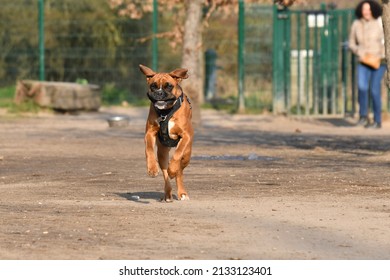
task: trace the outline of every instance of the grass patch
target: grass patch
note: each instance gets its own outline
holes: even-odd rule
[[[229,97],[225,98],[216,98],[205,102],[202,106],[203,109],[214,109],[220,111],[224,111],[229,113],[233,113],[235,110],[237,106],[237,102],[235,97]]]
[[[10,86],[8,87],[0,88],[0,107],[3,108],[10,108],[13,104],[14,95],[15,91],[15,86]]]
[[[28,100],[20,104],[15,104],[14,102],[15,86],[8,86],[10,87],[6,87],[0,88],[0,108],[6,108],[8,113],[14,114],[25,113],[37,113],[40,111],[40,107],[31,100]]]
[[[13,103],[9,106],[7,111],[12,114],[27,113],[37,113],[42,110],[41,109],[40,106],[36,104],[33,100],[27,100],[19,104],[17,104]]]

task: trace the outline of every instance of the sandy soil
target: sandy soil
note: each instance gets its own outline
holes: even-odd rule
[[[196,132],[192,162],[185,171],[185,181],[191,201],[160,202],[163,188],[162,174],[155,178],[147,178],[144,154],[143,131],[147,112],[145,108],[104,108],[98,113],[83,113],[79,115],[56,115],[45,113],[27,117],[15,117],[0,113],[0,259],[390,259],[390,121],[385,122],[383,129],[374,131],[352,126],[352,119],[305,119],[269,116],[230,115],[213,111],[203,111],[203,127]],[[125,128],[109,128],[105,118],[118,114],[130,116],[130,125]]]

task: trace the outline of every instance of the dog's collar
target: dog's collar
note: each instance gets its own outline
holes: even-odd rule
[[[153,103],[153,106],[158,116],[157,121],[160,125],[160,123],[166,121],[168,122],[169,120],[173,115],[181,106],[183,102],[184,97],[184,93],[182,92],[181,96],[175,101],[173,106],[171,108],[167,109],[159,110]]]

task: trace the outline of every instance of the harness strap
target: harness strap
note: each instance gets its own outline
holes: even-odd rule
[[[154,107],[159,117],[158,117],[157,121],[159,124],[160,128],[158,134],[158,138],[161,144],[168,147],[176,147],[178,144],[181,138],[175,139],[171,139],[169,136],[169,129],[168,125],[170,119],[173,115],[181,106],[183,102],[184,98],[184,93],[181,94],[181,95],[176,101],[173,107],[169,109],[164,110],[160,110],[155,107]],[[188,98],[187,96],[187,100],[189,101]]]

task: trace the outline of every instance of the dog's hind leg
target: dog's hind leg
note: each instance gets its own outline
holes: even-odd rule
[[[184,184],[184,177],[183,173],[185,168],[189,164],[191,155],[192,149],[191,145],[186,145],[184,150],[183,151],[182,157],[179,162],[179,169],[178,167],[176,173],[175,179],[176,177],[176,182],[178,194],[178,199],[181,200],[189,200],[189,197],[185,189]],[[168,174],[169,174],[169,172],[171,168],[168,170]],[[173,162],[171,161],[170,165]]]
[[[187,167],[190,161],[192,149],[193,148],[189,145],[185,151],[184,150],[183,156],[180,163],[181,165],[180,171],[177,173],[176,182],[176,183],[178,187],[178,199],[181,200],[189,200],[189,197],[185,189],[184,185],[184,181],[183,176],[184,168]]]
[[[157,141],[157,154],[159,165],[162,171],[165,183],[164,192],[164,200],[167,202],[173,202],[172,191],[172,187],[170,183],[170,179],[168,174],[169,154],[170,148],[162,145]]]

